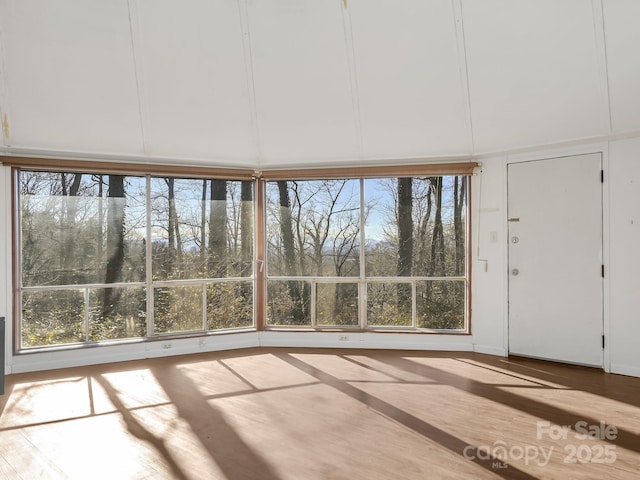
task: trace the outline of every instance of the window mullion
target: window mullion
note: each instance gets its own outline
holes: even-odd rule
[[[90,341],[90,299],[89,288],[84,288],[85,314],[85,341],[88,342]]]
[[[411,284],[411,288],[412,310],[412,327],[416,329],[417,323],[417,299],[416,284],[416,280],[412,278]]]
[[[146,232],[145,253],[145,269],[146,273],[145,277],[147,294],[146,297],[146,315],[147,337],[154,336],[154,293],[153,286],[152,263],[152,231],[151,224],[152,220],[151,211],[151,178],[148,174],[146,177]]]
[[[316,315],[317,307],[316,303],[317,299],[316,284],[317,286],[315,279],[313,279],[309,282],[310,284],[310,310],[311,324],[312,328],[317,328],[317,322]]]
[[[359,296],[359,323],[361,328],[366,328],[367,324],[367,297],[366,274],[365,270],[366,264],[366,260],[365,249],[366,245],[365,224],[365,201],[364,180],[362,177],[360,180],[360,238],[359,261],[360,265]]]
[[[203,311],[202,316],[202,327],[203,331],[208,331],[208,327],[207,300],[207,288],[208,284],[205,282],[203,282],[202,285],[203,292],[202,293],[203,298],[202,299],[202,307]]]

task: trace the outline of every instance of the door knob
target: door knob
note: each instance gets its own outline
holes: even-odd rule
[[[514,243],[515,244],[519,242],[519,237],[515,236],[513,236],[511,240],[513,244]]]
[[[511,272],[513,276],[516,276],[520,274],[519,270],[520,269],[514,268]]]

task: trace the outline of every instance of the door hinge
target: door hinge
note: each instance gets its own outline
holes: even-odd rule
[[[602,347],[604,350],[605,346],[605,335],[602,335]]]
[[[601,277],[604,278],[605,276],[605,266],[603,265],[601,265]]]
[[[602,169],[600,173],[600,177],[601,183],[604,183],[604,170]]]

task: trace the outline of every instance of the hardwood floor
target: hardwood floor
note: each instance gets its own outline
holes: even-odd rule
[[[212,353],[7,376],[6,394],[0,397],[0,479],[258,479],[262,480],[367,479],[478,479],[505,478],[640,479],[640,379],[606,374],[598,370],[524,359],[509,359],[469,353],[353,350],[251,349],[239,351]],[[592,438],[579,434],[585,429],[603,438]]]

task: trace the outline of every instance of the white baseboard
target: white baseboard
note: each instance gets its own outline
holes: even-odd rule
[[[259,333],[261,347],[284,347],[293,348],[297,347],[316,348],[344,348],[373,349],[420,350],[461,351],[472,351],[471,337],[455,335],[428,335],[393,333],[393,334],[370,332],[281,332],[268,331]]]
[[[180,339],[176,338],[146,342],[142,341],[113,345],[102,345],[91,348],[76,348],[20,354],[12,357],[12,363],[6,370],[6,374],[75,367],[170,356],[257,347],[258,343],[257,332],[252,332],[185,338]]]
[[[491,355],[505,357],[509,355],[506,349],[492,346],[482,345],[473,345],[473,352]]]
[[[7,374],[83,366],[179,355],[257,347],[318,348],[340,348],[409,350],[422,351],[450,351],[477,352],[506,357],[506,352],[502,349],[489,346],[473,345],[471,336],[457,335],[426,335],[409,333],[345,332],[316,332],[302,331],[298,332],[268,331],[259,332],[251,331],[198,337],[157,339],[153,341],[135,341],[123,344],[102,345],[91,348],[72,348],[21,354],[11,357],[10,362],[6,369]]]
[[[640,377],[640,366],[633,366],[617,364],[611,363],[610,373],[612,373],[630,376],[636,377]]]

